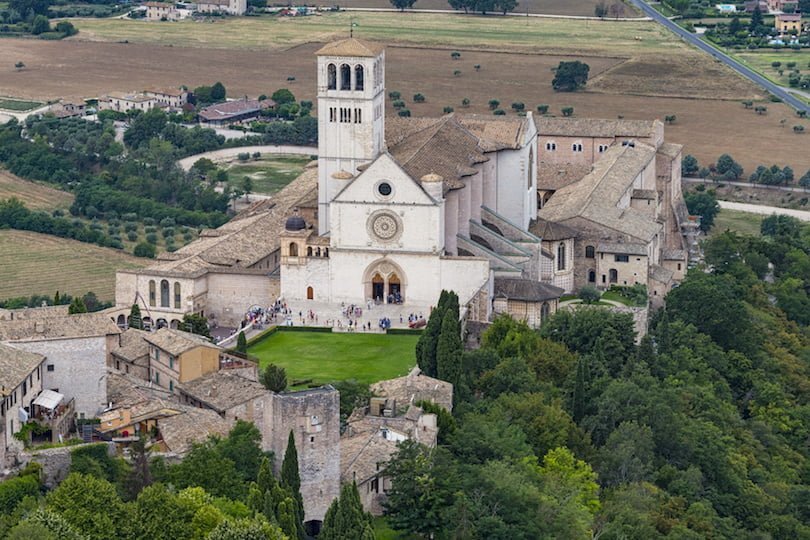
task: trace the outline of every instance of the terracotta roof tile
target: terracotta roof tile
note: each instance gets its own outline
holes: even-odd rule
[[[185,352],[200,346],[221,349],[205,337],[190,333],[164,327],[153,333],[148,333],[144,338],[147,342],[172,355],[177,356]]]
[[[349,38],[326,44],[314,54],[318,56],[343,56],[366,57],[375,57],[385,50],[385,46],[368,41],[355,38]]]
[[[0,343],[0,397],[6,397],[18,386],[45,360],[45,356],[21,350],[6,344]]]

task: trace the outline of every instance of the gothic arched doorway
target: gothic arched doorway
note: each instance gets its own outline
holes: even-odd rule
[[[367,267],[363,277],[363,282],[365,298],[384,303],[403,303],[405,297],[407,285],[407,279],[404,273],[400,267],[392,261],[384,258],[374,262]]]

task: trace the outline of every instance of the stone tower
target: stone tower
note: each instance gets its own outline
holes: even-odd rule
[[[358,166],[371,162],[381,153],[384,147],[385,67],[385,55],[383,46],[353,38],[327,44],[317,52],[317,75],[319,155],[318,159],[319,179],[318,210],[319,234],[323,235],[329,232],[329,204],[346,182],[337,182],[334,175],[343,171],[356,176]]]

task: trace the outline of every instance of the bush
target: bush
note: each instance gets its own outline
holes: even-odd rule
[[[454,70],[453,75],[455,76],[459,76],[461,75],[461,71],[459,70]]]
[[[405,102],[401,100],[397,100],[393,102],[392,105],[395,109],[401,109],[405,107]]]
[[[500,101],[496,99],[491,99],[488,101],[488,105],[490,109],[491,110],[496,110],[500,104]]]
[[[586,285],[581,288],[579,293],[579,297],[587,304],[592,304],[598,302],[601,296],[599,292],[596,288],[592,286]]]
[[[142,221],[145,226],[150,226],[155,225],[156,221],[154,218],[148,217],[144,217]]]
[[[154,233],[150,233],[152,234],[147,234],[145,238],[148,243],[153,245],[157,244],[158,238],[156,234]]]
[[[134,247],[133,254],[137,257],[154,258],[156,254],[156,250],[154,245],[150,243],[145,242],[141,242]]]
[[[165,228],[166,227],[172,227],[176,225],[176,221],[172,218],[168,217],[161,220],[160,221],[160,226]]]
[[[411,113],[409,109],[402,109],[398,111],[398,115],[401,117],[410,117],[411,115]]]
[[[537,108],[538,113],[543,115],[547,113],[549,108],[549,105],[542,104],[544,105],[538,105]]]
[[[512,102],[511,107],[514,111],[519,112],[524,110],[525,108],[525,104],[521,102]]]
[[[388,97],[392,100],[400,100],[401,98],[401,93],[398,91],[391,91],[388,93]]]
[[[494,116],[495,115],[499,115],[498,116],[504,115],[507,113],[502,109],[497,109],[493,111]]]
[[[127,232],[127,239],[131,242],[135,242],[138,238],[138,233],[135,231],[131,231]]]
[[[173,238],[175,234],[175,232],[174,228],[168,227],[169,228],[164,228],[162,231],[162,236],[168,240],[169,238]]]
[[[124,231],[126,232],[137,231],[138,227],[137,223],[127,222],[128,223],[124,223]]]
[[[572,116],[574,112],[574,108],[569,106],[570,107],[563,107],[561,110],[563,116],[568,117]]]
[[[248,161],[250,158],[250,153],[245,152],[243,153],[239,153],[237,157],[239,161]]]
[[[420,93],[416,93],[413,97],[413,101],[416,103],[421,103],[425,102],[426,99],[424,95]]]
[[[146,226],[148,227],[144,227],[144,232],[147,234],[153,234],[157,232],[157,228],[154,226]]]
[[[39,483],[38,478],[34,475],[26,475],[18,477],[11,478],[0,483],[0,509],[6,514],[11,514],[18,504],[26,497],[36,497],[39,493]]]
[[[465,97],[461,101],[462,106],[464,107],[468,107],[470,104],[470,99]]]
[[[454,108],[451,106],[445,106],[443,109],[443,113],[446,114],[448,114],[454,112]]]

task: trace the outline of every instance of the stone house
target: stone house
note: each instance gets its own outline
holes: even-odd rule
[[[159,106],[167,108],[171,110],[181,110],[188,103],[189,91],[182,88],[171,89],[153,88],[144,91],[144,95],[154,98]]]
[[[155,107],[159,106],[157,99],[142,92],[115,92],[102,97],[98,100],[98,110],[110,110],[125,113],[131,110],[136,110],[145,112]]]
[[[75,409],[80,417],[94,418],[107,404],[106,386],[107,366],[111,352],[118,342],[120,330],[106,315],[90,313],[61,316],[50,316],[50,310],[46,309],[42,317],[31,316],[30,318],[0,321],[0,341],[31,352],[46,356],[42,387],[63,394],[67,403],[75,399]]]
[[[149,344],[149,379],[155,384],[172,392],[177,384],[190,381],[209,373],[218,371],[220,366],[220,356],[222,349],[202,336],[168,328],[162,328],[153,333],[149,333],[142,338]]]
[[[779,13],[774,16],[774,25],[780,35],[793,34],[798,34],[802,32],[802,17],[801,13]]]
[[[247,8],[247,0],[204,0],[197,3],[197,12],[202,13],[221,13],[238,16],[246,14]]]
[[[33,412],[33,402],[42,390],[43,369],[45,358],[42,354],[33,353],[0,343],[0,471],[6,468],[6,458],[22,449],[22,443],[13,437],[15,433],[19,432],[23,424]]]
[[[146,20],[151,21],[175,21],[179,19],[179,12],[173,3],[157,2],[150,1],[143,4],[146,8]]]
[[[396,401],[397,407],[405,411],[411,406],[421,401],[425,401],[437,404],[449,412],[453,411],[453,385],[445,381],[424,375],[418,367],[414,367],[406,376],[381,381],[371,384],[370,389],[373,395]]]
[[[560,288],[544,283],[521,279],[495,278],[494,289],[493,312],[497,314],[506,313],[516,320],[526,322],[531,328],[539,328],[541,324],[557,311],[559,304],[559,300],[564,291]]]
[[[149,380],[149,344],[146,340],[147,332],[133,328],[129,328],[121,333],[115,347],[111,350],[109,366],[123,372],[145,380]]]

